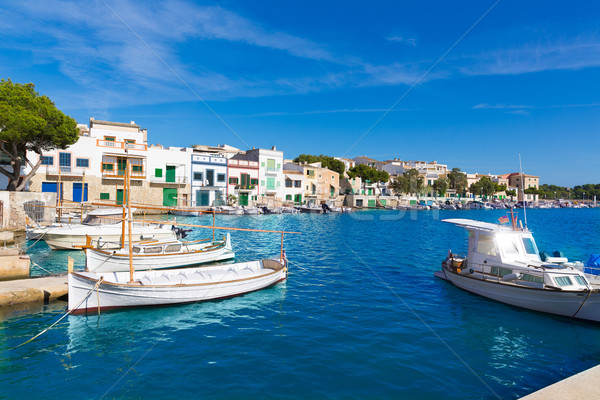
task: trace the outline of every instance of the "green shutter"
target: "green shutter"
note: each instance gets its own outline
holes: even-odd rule
[[[108,193],[100,193],[100,199],[103,200],[109,200],[110,198],[110,194]]]
[[[155,177],[159,178],[162,177],[163,174],[163,170],[160,168],[156,168],[155,171]]]

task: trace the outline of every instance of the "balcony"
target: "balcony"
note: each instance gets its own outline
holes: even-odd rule
[[[97,139],[97,146],[102,147],[114,149],[124,149],[122,150],[128,149],[142,151],[147,151],[147,144],[139,143],[132,143],[121,141],[113,141],[107,140]]]
[[[51,176],[58,176],[60,171],[60,176],[71,177],[83,177],[84,173],[88,168],[69,167],[64,167],[46,166],[45,171],[46,175]],[[39,167],[39,172],[44,171],[43,167]]]
[[[181,175],[182,176],[174,176],[176,177],[168,179],[164,176],[160,176],[158,177],[154,175],[148,178],[148,180],[151,184],[174,185],[185,185],[189,183],[189,178],[185,176]]]
[[[103,171],[102,172],[102,178],[105,179],[124,179],[125,177],[125,170],[121,170],[113,171],[105,170]],[[135,180],[142,180],[146,179],[146,174],[144,171],[140,172],[136,171],[130,171],[130,179]]]

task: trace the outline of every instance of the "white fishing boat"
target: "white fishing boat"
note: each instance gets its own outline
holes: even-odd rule
[[[449,281],[459,288],[507,304],[537,311],[586,320],[600,322],[600,286],[592,285],[580,270],[562,265],[544,262],[540,259],[537,247],[530,230],[517,227],[516,219],[512,217],[512,227],[465,219],[448,219],[442,221],[462,227],[469,232],[468,247],[468,257],[462,257],[450,252],[447,258],[442,264],[442,270],[435,273],[435,276]]]
[[[97,209],[88,213],[86,219],[80,224],[70,224],[48,228],[43,234],[42,238],[48,245],[51,249],[74,249],[86,245],[86,236],[90,236],[95,241],[100,241],[104,243],[103,248],[119,248],[122,246],[121,239],[123,233],[122,224],[117,218],[122,216],[122,210],[116,209]],[[176,233],[171,229],[171,225],[166,226],[151,224],[142,224],[138,223],[133,225],[132,234],[132,241],[161,240],[176,239]]]
[[[73,313],[82,313],[113,309],[132,307],[169,305],[228,298],[263,289],[284,281],[287,276],[287,269],[285,260],[264,259],[262,260],[215,266],[206,266],[194,268],[142,271],[135,271],[131,280],[130,272],[97,273],[91,272],[70,272],[68,278],[68,309]]]
[[[132,245],[132,257],[133,267],[136,271],[156,269],[180,268],[205,263],[232,259],[236,256],[232,249],[230,234],[227,235],[215,241],[209,239],[190,241],[170,240],[139,242]],[[91,246],[85,249],[87,270],[91,272],[118,272],[129,271],[129,252],[128,247],[112,251]]]

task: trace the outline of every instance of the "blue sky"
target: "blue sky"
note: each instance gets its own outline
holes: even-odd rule
[[[51,97],[64,112],[85,124],[90,117],[125,122],[134,120],[149,131],[149,142],[175,146],[226,143],[240,148],[277,146],[289,159],[303,153],[352,157],[363,154],[378,159],[433,160],[470,172],[499,174],[519,170],[518,153],[522,154],[524,172],[541,176],[542,183],[570,185],[600,182],[600,3],[592,1],[397,1],[302,1],[127,1],[93,0],[82,1],[30,0],[21,2],[4,1],[0,10],[0,76],[18,82],[34,82],[38,91]]]

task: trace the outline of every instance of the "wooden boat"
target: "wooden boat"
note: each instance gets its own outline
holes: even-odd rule
[[[228,298],[263,289],[284,281],[287,277],[286,260],[263,259],[262,260],[215,266],[205,266],[193,268],[145,271],[137,271],[133,273],[133,281],[131,281],[129,272],[96,273],[92,272],[70,272],[68,278],[69,295],[68,308],[74,314],[130,307],[169,305]]]
[[[456,286],[470,292],[507,304],[533,310],[591,321],[600,322],[600,286],[592,284],[582,272],[576,268],[542,261],[531,232],[526,229],[518,228],[513,216],[512,227],[465,219],[448,219],[442,221],[465,228],[469,232],[468,257],[461,257],[450,252],[442,264],[442,270],[435,273],[437,277],[447,280]]]
[[[205,263],[232,259],[236,256],[232,249],[230,235],[228,234],[219,240],[213,241],[209,239],[190,241],[169,240],[157,241],[150,241],[135,243],[132,247],[132,258],[133,266],[136,271],[154,269],[163,269],[183,267]],[[86,262],[87,270],[93,272],[114,272],[129,271],[129,254],[128,247],[113,251],[101,249],[96,247],[86,247]]]
[[[75,224],[51,227],[44,231],[42,238],[48,245],[51,249],[67,249],[72,250],[86,245],[86,236],[90,236],[95,241],[100,240],[105,243],[104,248],[118,248],[122,247],[122,239],[123,233],[122,224],[114,217],[121,217],[122,211],[118,209],[98,209],[88,213],[86,219],[80,224]],[[169,224],[168,228],[165,226],[146,224],[135,224],[132,228],[132,241],[176,239],[176,235]]]
[[[236,296],[269,287],[287,279],[287,263],[283,246],[283,231],[263,231],[281,233],[281,250],[279,260],[266,259],[232,264],[161,270],[135,271],[133,260],[132,228],[133,224],[129,195],[130,190],[126,190],[126,203],[129,210],[127,221],[129,272],[73,272],[71,261],[68,270],[68,308],[70,313],[78,313],[130,307],[168,305],[219,299]],[[194,225],[188,224],[176,224],[213,229],[254,231],[250,229]],[[129,188],[129,168],[126,164],[125,187]]]

